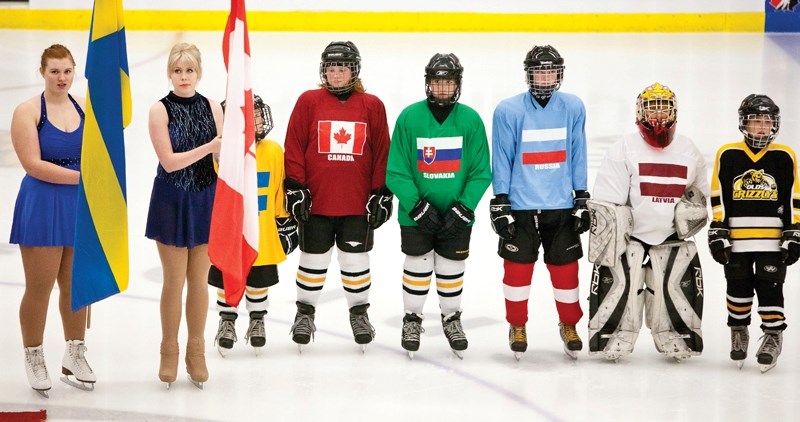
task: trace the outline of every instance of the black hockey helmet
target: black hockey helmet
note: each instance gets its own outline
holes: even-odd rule
[[[446,54],[440,53],[435,53],[425,68],[425,90],[429,102],[443,107],[456,103],[460,95],[463,71],[463,67],[455,54],[451,53]],[[436,79],[455,81],[456,87],[454,93],[448,98],[436,98],[431,89],[431,81]]]
[[[526,55],[524,62],[524,67],[526,74],[526,80],[529,90],[534,97],[544,99],[549,98],[553,93],[559,89],[563,80],[564,67],[564,60],[555,48],[549,45],[542,46],[534,46]],[[534,73],[556,74],[555,80],[544,83],[534,81]]]
[[[254,107],[255,129],[255,141],[257,142],[265,139],[267,134],[273,129],[274,125],[270,107],[265,103],[259,95],[254,94]],[[220,104],[224,113],[226,108],[226,101],[223,100]]]
[[[769,145],[775,138],[780,128],[780,109],[771,98],[765,95],[757,94],[749,94],[742,102],[738,110],[739,120],[739,130],[744,135],[746,144],[755,149],[762,149]],[[746,128],[749,121],[754,121],[758,120],[763,121],[768,118],[771,124],[771,128],[768,134],[764,135],[754,134],[749,133]]]
[[[322,51],[319,71],[320,79],[323,86],[331,92],[335,94],[339,94],[348,92],[356,85],[360,71],[360,67],[361,59],[359,51],[353,42],[349,41],[333,41]],[[352,73],[350,81],[345,85],[341,87],[332,87],[327,80],[326,69],[331,66],[342,66],[349,67]]]

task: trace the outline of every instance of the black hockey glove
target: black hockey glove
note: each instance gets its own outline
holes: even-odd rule
[[[511,205],[507,194],[500,194],[490,200],[490,214],[492,229],[502,238],[508,240],[512,239],[515,236],[516,228],[514,223],[515,221],[511,211]]]
[[[590,194],[584,190],[575,190],[574,204],[572,212],[573,220],[573,230],[579,234],[586,232],[590,227],[590,213],[587,206],[587,202],[590,198]]]
[[[366,205],[367,215],[367,219],[369,226],[373,229],[377,229],[387,221],[388,221],[392,214],[393,206],[393,195],[389,189],[385,186],[379,189],[373,190]]]
[[[474,212],[462,204],[458,203],[444,215],[443,224],[439,232],[440,236],[446,239],[455,238],[460,233],[466,229],[468,225],[474,221]]]
[[[280,217],[276,219],[277,229],[280,241],[285,254],[288,255],[297,247],[299,242],[298,231],[298,224],[293,217]]]
[[[286,178],[284,182],[285,194],[286,194],[287,210],[298,222],[303,223],[308,220],[312,203],[309,189],[304,185],[293,179]]]
[[[800,224],[792,224],[786,228],[783,232],[781,240],[781,248],[782,262],[789,266],[797,262],[800,257]]]
[[[431,234],[436,233],[440,226],[441,218],[437,210],[428,202],[421,198],[415,205],[409,213],[409,215],[417,224],[420,230],[424,233]]]
[[[708,234],[708,242],[711,253],[714,260],[723,265],[727,265],[730,260],[732,248],[730,242],[730,231],[724,223],[718,222],[711,222]]]

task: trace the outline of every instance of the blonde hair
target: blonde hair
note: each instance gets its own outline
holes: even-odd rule
[[[167,67],[167,76],[169,78],[173,68],[178,61],[185,60],[191,62],[196,68],[198,79],[202,76],[202,72],[201,55],[199,49],[194,44],[188,43],[178,43],[172,47],[169,56]]]
[[[41,56],[40,73],[44,73],[47,66],[47,61],[51,59],[62,59],[69,58],[73,66],[76,66],[73,56],[68,48],[60,44],[54,44],[44,50]]]

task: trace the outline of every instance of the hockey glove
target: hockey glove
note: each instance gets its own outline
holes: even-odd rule
[[[575,190],[574,204],[572,212],[573,220],[573,230],[579,234],[586,232],[590,227],[590,213],[587,206],[587,202],[590,198],[590,194],[584,190]]]
[[[393,206],[393,195],[389,189],[385,186],[379,189],[373,190],[366,205],[367,215],[367,219],[369,226],[373,229],[377,229],[387,221],[388,221],[392,214]]]
[[[460,233],[466,230],[467,226],[474,221],[474,212],[462,204],[458,203],[453,207],[444,215],[443,224],[439,233],[441,237],[446,239],[455,238]]]
[[[730,260],[732,248],[730,242],[730,231],[724,223],[718,222],[711,222],[708,234],[708,242],[711,253],[714,260],[723,265],[727,265]]]
[[[285,178],[284,185],[286,196],[287,210],[298,222],[303,223],[308,220],[312,203],[309,189],[304,185],[293,179]]]
[[[288,255],[297,247],[299,242],[298,231],[298,224],[294,218],[290,217],[282,217],[276,218],[277,229],[280,241],[285,254]]]
[[[507,194],[501,194],[490,200],[490,214],[492,229],[502,238],[507,240],[514,239],[516,228],[514,224],[515,220],[511,212],[511,205]]]
[[[782,262],[789,266],[797,262],[800,257],[800,224],[792,224],[785,230],[783,232],[781,240],[781,248]]]
[[[415,205],[409,213],[409,215],[417,224],[420,230],[424,233],[431,234],[436,233],[440,226],[441,218],[437,210],[428,202],[421,198]]]

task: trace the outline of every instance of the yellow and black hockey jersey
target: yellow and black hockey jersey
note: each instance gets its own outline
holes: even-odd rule
[[[257,266],[277,264],[286,259],[277,231],[276,218],[289,216],[285,208],[285,202],[283,184],[285,175],[284,170],[284,157],[282,149],[278,143],[268,139],[256,143],[257,178],[259,215],[258,213],[260,235],[258,256],[253,265]]]
[[[783,228],[791,224],[800,223],[800,183],[798,176],[796,155],[789,146],[773,143],[754,154],[744,141],[723,145],[717,152],[712,178],[711,197],[713,221],[725,223],[730,229],[732,252],[778,251]]]

